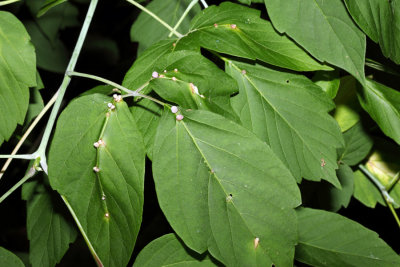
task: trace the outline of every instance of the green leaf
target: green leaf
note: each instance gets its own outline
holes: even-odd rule
[[[368,135],[366,131],[363,127],[361,123],[356,123],[353,127],[346,131],[343,135],[345,142],[345,146],[339,150],[338,154],[341,155],[339,160],[342,162],[351,166],[355,165],[365,158],[371,149],[373,144],[372,138]]]
[[[366,206],[371,208],[375,208],[377,202],[384,206],[386,205],[385,201],[382,196],[380,192],[373,182],[368,179],[360,170],[357,170],[354,174],[354,197]]]
[[[303,177],[310,180],[317,181],[323,179],[340,188],[340,184],[336,176],[337,160],[336,148],[342,146],[343,140],[338,126],[334,119],[328,115],[328,111],[334,107],[333,103],[321,89],[304,76],[277,71],[257,65],[256,66],[242,63],[229,61],[226,67],[227,71],[239,83],[239,95],[233,99],[233,106],[239,115],[243,125],[252,131],[263,141],[267,142],[275,153],[287,165],[298,182]]]
[[[145,84],[150,81],[155,66],[162,56],[173,51],[174,49],[174,40],[163,40],[153,45],[138,57],[134,63],[128,71],[125,76],[122,84],[123,86],[132,90],[136,90],[137,89]]]
[[[153,267],[174,266],[178,267],[205,266],[219,266],[212,261],[209,257],[204,255],[200,255],[190,250],[185,246],[183,242],[178,239],[176,235],[172,234],[167,234],[153,241],[144,248],[137,257],[133,267],[146,267],[144,266]]]
[[[58,194],[54,194],[51,189],[42,184],[37,181],[31,181],[23,185],[22,192],[23,199],[27,201],[27,231],[30,242],[30,251],[29,255],[32,266],[55,266],[62,258],[68,249],[70,243],[74,242],[77,236],[77,232],[72,222],[68,221],[62,211],[68,212],[65,207]]]
[[[365,35],[355,24],[348,13],[344,4],[341,0],[331,0],[327,1],[319,0],[265,0],[265,4],[269,15],[274,26],[279,32],[285,33],[292,38],[312,55],[320,61],[329,63],[347,71],[363,84],[364,82],[364,69],[366,45]]]
[[[167,110],[161,118],[153,150],[153,171],[158,199],[161,207],[169,222],[188,247],[202,254],[208,248],[211,254],[229,266],[269,266],[273,263],[279,266],[291,265],[293,261],[294,246],[296,242],[296,222],[293,208],[300,204],[300,193],[294,179],[286,168],[265,143],[261,142],[255,135],[233,122],[219,115],[202,110],[182,111],[183,120],[176,121],[175,116]],[[255,241],[259,237],[259,243]]]
[[[81,226],[81,231],[84,235],[105,266],[125,266],[130,259],[142,218],[144,166],[145,155],[142,137],[125,102],[116,103],[106,96],[95,94],[78,98],[70,103],[60,116],[49,154],[49,177],[51,186],[67,199]],[[101,145],[96,149],[92,144],[101,139],[105,144]],[[115,110],[109,110],[107,105],[111,101],[115,106]],[[99,172],[94,171],[93,167],[99,167]],[[79,116],[79,120],[75,119]]]
[[[229,2],[225,2],[217,6],[211,6],[203,11],[193,19],[191,27],[188,35],[177,42],[177,47],[182,44],[184,47],[191,46],[199,46],[218,52],[224,53],[235,56],[251,59],[257,59],[273,65],[299,71],[331,70],[331,68],[316,61],[301,48],[287,37],[276,32],[269,21],[264,20],[260,18],[260,11]]]
[[[8,140],[14,131],[17,125],[23,123],[28,109],[29,101],[29,86],[36,86],[36,60],[34,48],[30,41],[30,37],[22,24],[15,16],[8,12],[0,11],[0,94],[0,146],[4,140]]]
[[[28,31],[32,38],[32,42],[35,46],[37,55],[37,66],[47,71],[59,73],[64,73],[68,64],[69,57],[69,53],[67,49],[60,39],[56,38],[52,44],[44,33],[40,29],[37,24],[33,21],[26,21],[25,25]]]
[[[335,98],[339,88],[340,84],[339,71],[335,70],[336,71],[319,71],[313,76],[312,81],[319,86],[326,92],[329,97],[333,99]]]
[[[358,25],[374,42],[379,43],[382,51],[385,56],[390,58],[399,65],[400,63],[400,6],[397,0],[390,1],[372,0],[345,0],[346,5],[351,15]]]
[[[360,88],[358,92],[358,98],[362,106],[369,114],[372,118],[379,126],[382,131],[388,136],[400,144],[400,92],[385,86],[384,85],[368,79],[366,83],[365,87]]]
[[[339,210],[342,206],[346,208],[350,202],[354,189],[354,184],[353,171],[348,165],[344,164],[340,164],[337,172],[337,176],[340,182],[342,188],[340,189],[336,188],[329,184],[325,183],[320,187],[316,193],[318,197],[319,203],[321,206],[321,208],[335,212]]]
[[[133,41],[139,42],[138,52],[139,56],[142,52],[153,44],[168,37],[170,31],[163,26],[151,16],[144,12],[141,12],[132,26],[130,34],[132,42]],[[172,27],[176,24],[192,0],[155,0],[150,2],[146,7]],[[177,31],[181,33],[186,33],[189,29],[191,20],[195,15],[201,11],[200,5],[196,4],[189,12],[178,28]]]
[[[400,266],[400,258],[383,240],[379,238],[378,234],[349,219],[338,214],[320,210],[315,210],[307,208],[302,208],[297,210],[298,219],[299,243],[296,249],[296,260],[314,266],[329,266],[333,267],[352,266]]]
[[[39,11],[37,15],[39,17],[40,17],[46,13],[47,11],[56,6],[67,1],[68,0],[46,0],[42,5],[42,6]]]
[[[153,146],[158,125],[161,117],[162,109],[159,104],[154,103],[154,102],[147,99],[142,99],[139,101],[134,103],[134,105],[130,108],[139,130],[142,133],[146,150],[147,155],[151,161],[153,157],[152,154],[153,150]]]
[[[41,112],[44,107],[43,99],[42,98],[39,90],[35,87],[36,88],[30,88],[30,101],[27,112],[24,125],[26,126],[27,125]]]
[[[13,267],[23,267],[25,266],[21,260],[21,259],[11,252],[2,247],[0,247],[0,263],[2,266]]]
[[[98,94],[109,95],[115,93],[115,91],[113,91],[114,87],[109,85],[100,85],[93,87],[93,88],[86,91],[79,95],[82,96],[94,94]]]
[[[234,112],[230,104],[230,95],[237,93],[237,84],[232,78],[210,61],[197,52],[189,51],[178,51],[164,55],[155,66],[155,70],[162,74],[162,77],[150,81],[149,87],[153,89],[159,95],[166,100],[173,102],[184,108],[200,109],[209,110],[222,115],[231,119],[235,119]]]
[[[336,108],[333,112],[333,117],[336,119],[343,133],[352,127],[358,122],[360,121],[360,113],[362,109],[357,98],[356,89],[357,85],[357,81],[351,76],[346,76],[341,78],[339,90],[336,96],[335,100]]]

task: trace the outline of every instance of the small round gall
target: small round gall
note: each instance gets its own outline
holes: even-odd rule
[[[93,144],[95,148],[97,148],[101,145],[97,142],[96,142]]]
[[[109,218],[110,214],[109,216],[109,213],[105,213],[105,217],[108,218]]]
[[[184,116],[180,114],[176,116],[176,120],[179,121],[183,120]]]
[[[218,26],[218,24],[215,23],[214,26],[216,29]]]
[[[178,72],[178,69],[176,68],[175,67],[174,72]]]
[[[171,44],[174,46],[172,47],[176,47],[176,43]]]
[[[116,88],[113,88],[112,91],[115,92],[120,92],[120,90]]]
[[[167,70],[162,71],[165,73],[167,73]]]
[[[106,200],[106,196],[104,195],[103,194],[101,199],[104,200],[102,201]]]
[[[114,110],[115,109],[115,105],[111,104],[113,103],[108,103],[107,105],[110,110]]]
[[[241,73],[244,75],[247,73],[246,70],[242,70]]]
[[[98,146],[104,146],[105,144],[105,142],[101,139],[96,142],[100,145]]]
[[[226,198],[227,203],[228,202],[231,202],[233,198],[232,194],[229,194]]]
[[[97,173],[101,170],[96,166],[94,168],[93,166],[93,171]]]
[[[173,82],[174,81],[177,81],[177,78],[176,77],[172,77]]]
[[[236,24],[232,24],[230,25],[231,29],[236,29],[237,27],[237,25]]]
[[[165,75],[160,75],[159,78],[165,78]]]
[[[153,73],[152,71],[152,78],[158,78],[159,76],[158,72],[154,71]]]
[[[176,113],[178,112],[178,107],[176,106],[172,106],[171,108],[171,112],[175,114]]]
[[[256,249],[259,245],[260,240],[257,236],[254,240],[254,248]]]

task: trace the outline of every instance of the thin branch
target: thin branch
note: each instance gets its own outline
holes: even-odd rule
[[[29,179],[34,176],[37,172],[37,171],[35,167],[36,166],[32,166],[24,177],[10,189],[2,196],[0,198],[0,203],[3,201],[12,193],[17,189],[24,183]]]
[[[136,2],[133,0],[125,0],[128,2],[134,5],[151,16],[155,19],[165,27],[171,32],[179,38],[182,38],[183,36],[182,34],[178,32],[169,25],[159,17],[155,14],[140,4]]]
[[[11,153],[11,155],[15,155],[18,151],[26,139],[41,119],[54,103],[56,100],[58,96],[58,92],[57,91],[54,95],[42,110],[31,124],[27,130],[21,138]],[[0,172],[0,180],[5,172],[9,166],[13,158],[11,157],[10,156],[3,166]]]
[[[186,9],[182,15],[179,20],[176,24],[173,29],[176,31],[180,25],[183,21],[184,19],[192,8],[197,4],[199,0],[192,0],[191,2]],[[168,36],[168,37],[172,37],[173,33],[172,30],[169,35]]]
[[[393,216],[395,219],[400,229],[400,221],[398,216],[393,206],[394,203],[395,205],[399,206],[389,194],[384,185],[382,185],[378,179],[363,165],[361,163],[358,167],[375,185],[380,191]]]
[[[56,120],[64,95],[69,84],[71,79],[71,77],[66,74],[65,75],[61,85],[58,90],[58,96],[56,100],[46,127],[41,143],[37,152],[39,157],[41,158],[41,165],[43,169],[47,172],[46,150],[52,130]],[[97,5],[98,0],[91,0],[84,22],[74,50],[67,68],[66,73],[74,71],[79,55],[88,31],[93,15]]]
[[[83,73],[71,71],[67,73],[67,75],[72,76],[82,77],[91,79],[99,81],[117,88],[131,95],[136,96],[134,91],[131,90],[116,83],[101,77],[94,75]]]
[[[0,6],[4,6],[5,5],[14,3],[19,1],[21,0],[7,0],[3,1],[0,1]]]
[[[205,0],[200,0],[204,7],[204,8],[208,8],[208,5]]]
[[[0,155],[0,159],[30,159],[28,160],[34,159],[36,158],[36,154],[35,153],[33,154],[28,154],[12,155]]]

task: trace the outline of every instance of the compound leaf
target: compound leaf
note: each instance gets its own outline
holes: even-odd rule
[[[167,234],[153,241],[144,248],[137,257],[133,267],[165,267],[169,266],[184,267],[189,267],[194,266],[205,267],[218,266],[208,256],[204,255],[200,255],[190,250],[185,246],[183,242],[178,239],[176,235],[172,234]]]
[[[299,235],[299,243],[296,249],[296,259],[301,262],[314,266],[339,266],[399,266],[400,262],[400,258],[383,240],[379,238],[378,234],[349,219],[338,214],[320,210],[315,210],[307,208],[302,208],[297,210]]]
[[[177,42],[177,46],[182,43],[186,47],[189,42],[193,46],[199,46],[219,52],[250,59],[258,59],[270,64],[281,67],[299,71],[330,70],[333,68],[321,64],[308,55],[305,51],[287,37],[276,32],[269,21],[264,20],[260,18],[260,11],[228,2],[224,2],[218,6],[211,6],[203,11],[194,18],[188,35]]]
[[[51,186],[67,199],[82,228],[82,232],[86,237],[103,264],[107,266],[123,266],[127,264],[131,256],[142,218],[143,200],[144,166],[145,154],[142,137],[125,102],[116,103],[104,95],[94,94],[78,98],[70,103],[60,116],[49,154],[49,177]],[[108,102],[113,103],[116,109],[108,110]]]
[[[15,16],[8,12],[0,11],[0,145],[11,136],[17,125],[18,124],[23,124],[29,103],[29,86],[36,86],[36,58],[34,48],[30,41],[30,37],[22,24]]]
[[[364,83],[364,69],[366,45],[366,39],[364,34],[352,20],[346,9],[344,3],[340,0],[332,0],[328,1],[318,0],[265,0],[265,4],[269,15],[274,26],[279,32],[287,34],[316,58],[322,62],[326,62],[339,67],[349,72],[362,83]]]
[[[239,83],[239,95],[233,99],[233,106],[239,115],[243,125],[252,131],[263,141],[267,142],[272,149],[289,168],[298,181],[303,177],[310,180],[317,181],[324,179],[336,186],[341,187],[334,171],[338,168],[336,148],[342,146],[342,138],[339,127],[333,118],[328,115],[328,111],[333,108],[333,103],[325,93],[320,88],[303,76],[273,70],[257,65],[256,66],[237,62],[229,61],[226,66],[227,72]]]
[[[253,134],[244,128],[221,116],[204,110],[182,111],[183,120],[177,121],[174,115],[167,110],[163,115],[156,136],[153,152],[153,171],[157,193],[160,205],[169,222],[176,232],[183,240],[187,246],[199,253],[203,253],[207,249],[227,266],[266,266],[273,263],[284,266],[292,264],[293,260],[294,246],[296,242],[296,223],[293,208],[300,204],[300,194],[294,178],[287,169],[266,144],[262,142]]]

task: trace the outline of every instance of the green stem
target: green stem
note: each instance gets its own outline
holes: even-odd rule
[[[12,193],[17,189],[24,183],[29,179],[34,176],[37,172],[37,171],[35,168],[35,166],[32,166],[23,178],[10,189],[1,197],[0,198],[0,203],[4,200]]]
[[[394,200],[389,194],[385,187],[380,182],[364,165],[360,164],[358,167],[375,185],[380,191],[386,203],[397,223],[400,229],[400,221],[398,216],[393,206],[393,204],[399,205],[394,201]]]
[[[102,267],[104,266],[92,245],[81,224],[73,209],[69,203],[65,196],[61,195],[62,198],[65,204],[68,208],[80,231],[85,240],[90,251],[97,264],[97,266]]]
[[[13,3],[20,1],[21,0],[7,0],[5,1],[0,1],[0,6],[2,6]]]
[[[117,88],[129,94],[134,95],[135,95],[135,92],[131,90],[116,83],[101,77],[89,74],[82,73],[71,71],[67,73],[67,75],[72,76],[82,77],[91,79],[99,81]]]
[[[71,77],[65,74],[64,78],[60,87],[58,90],[58,96],[51,113],[40,145],[37,152],[39,157],[41,158],[41,164],[43,169],[47,172],[46,150],[53,127],[64,96],[71,79]],[[85,39],[95,10],[97,5],[98,0],[91,0],[84,22],[79,36],[71,58],[67,68],[66,73],[74,71],[75,66]]]
[[[193,8],[194,5],[198,3],[199,0],[192,0],[191,2],[186,9],[182,15],[179,20],[176,24],[173,29],[176,31],[180,25],[183,21],[184,19],[192,8]],[[168,36],[170,38],[172,35],[173,33],[172,30]]]
[[[155,19],[165,27],[171,32],[179,38],[181,38],[184,36],[178,32],[169,25],[159,17],[155,14],[140,4],[136,2],[133,0],[125,0],[128,2],[134,5],[151,16]]]
[[[142,95],[144,94],[137,93],[137,96],[148,99],[163,106],[169,106],[169,105],[165,103],[154,98],[147,95]]]

